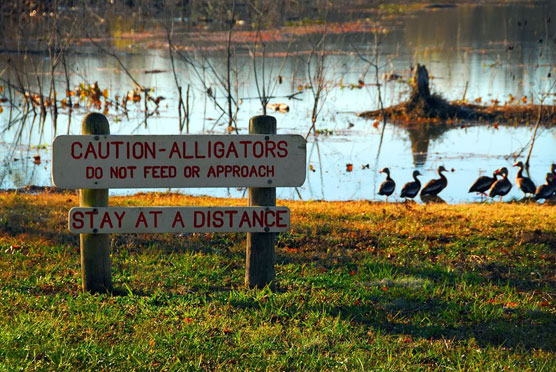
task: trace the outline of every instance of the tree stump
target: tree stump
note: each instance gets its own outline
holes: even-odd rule
[[[406,113],[409,117],[418,118],[433,118],[444,119],[455,118],[462,114],[461,110],[451,105],[439,95],[434,95],[430,93],[429,80],[429,74],[427,68],[423,65],[418,64],[414,69],[414,74],[411,93],[409,101],[404,104]]]
[[[424,65],[417,65],[414,69],[414,74],[412,88],[412,96],[416,95],[425,99],[428,99],[430,96],[429,77],[428,71]]]
[[[437,126],[445,125],[444,120],[468,120],[489,119],[494,116],[487,112],[481,112],[479,107],[455,103],[451,104],[438,94],[431,94],[429,74],[427,68],[423,65],[417,64],[413,70],[413,78],[409,100],[394,106],[381,110],[368,111],[358,114],[360,117],[373,118],[385,115],[390,118],[399,118],[409,124],[413,124],[413,120],[430,119]]]

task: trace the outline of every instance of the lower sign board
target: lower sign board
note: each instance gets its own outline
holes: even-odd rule
[[[53,146],[52,180],[57,187],[72,189],[147,188],[225,187],[287,187],[300,186],[304,183],[306,175],[306,140],[299,135],[78,135],[64,135],[56,137]]]
[[[192,232],[281,232],[289,230],[290,220],[290,210],[286,207],[86,207],[75,207],[69,211],[69,228],[71,232],[84,234],[97,233],[169,233]]]

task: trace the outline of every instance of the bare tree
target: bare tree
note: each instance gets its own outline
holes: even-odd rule
[[[326,57],[326,40],[327,34],[326,30],[320,37],[318,41],[314,44],[306,61],[306,73],[313,99],[313,102],[311,114],[311,125],[305,137],[308,138],[311,132],[316,135],[316,123],[319,115],[323,107],[327,97],[330,81],[327,76],[328,72],[328,61]]]
[[[271,1],[262,1],[252,1],[250,4],[255,14],[256,19],[255,23],[256,35],[253,47],[250,51],[253,64],[253,71],[255,83],[257,91],[257,95],[260,102],[263,115],[267,115],[267,107],[271,99],[275,98],[273,95],[277,85],[282,83],[282,78],[281,74],[289,56],[289,52],[293,39],[293,34],[290,38],[285,55],[283,56],[282,61],[276,73],[272,62],[268,65],[266,61],[267,57],[267,44],[263,37],[262,22],[268,15],[270,9],[275,3]],[[299,93],[284,97],[292,100]],[[256,4],[260,4],[259,8]]]
[[[381,134],[376,159],[378,162],[383,141],[387,120],[387,116],[385,112],[382,91],[382,82],[380,78],[380,71],[387,63],[380,64],[380,50],[381,42],[379,39],[379,31],[378,29],[373,33],[374,37],[374,41],[371,53],[371,58],[364,56],[357,48],[353,47],[360,59],[367,63],[374,73],[374,84],[377,88],[378,102],[380,113],[381,111],[382,125]]]
[[[182,49],[174,48],[175,53],[185,64],[189,66],[201,84],[206,95],[220,113],[220,118],[225,117],[228,125],[227,126],[229,134],[233,132],[238,133],[237,122],[237,115],[239,111],[239,69],[233,37],[236,20],[236,1],[232,0],[230,6],[225,9],[225,14],[224,18],[226,27],[225,34],[226,43],[224,49],[224,66],[223,71],[216,64],[216,59],[211,57],[209,48],[192,39],[187,41],[194,45],[196,55]],[[204,35],[201,33],[193,35],[202,40]],[[214,85],[209,82],[214,81]]]
[[[177,75],[174,54],[173,36],[174,26],[174,18],[173,7],[169,13],[167,13],[166,22],[161,26],[165,27],[168,46],[168,50],[171,64],[174,81],[178,92],[178,104],[179,126],[180,133],[183,131],[184,125],[186,129],[186,133],[189,133],[189,121],[190,117],[189,104],[190,84],[187,85],[186,98],[186,103],[184,103],[182,86]]]

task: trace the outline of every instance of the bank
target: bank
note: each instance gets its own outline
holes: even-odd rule
[[[416,203],[277,201],[291,210],[291,231],[277,235],[276,292],[244,289],[245,233],[111,235],[114,293],[110,295],[82,294],[80,288],[79,238],[67,230],[67,211],[79,203],[76,193],[29,194],[0,192],[0,330],[0,356],[4,368],[75,370],[100,369],[215,370],[447,370],[552,370],[556,368],[555,324],[556,302],[556,207],[532,203],[440,204],[421,205]],[[110,199],[111,206],[246,206],[246,200],[194,197],[169,193],[148,193]]]

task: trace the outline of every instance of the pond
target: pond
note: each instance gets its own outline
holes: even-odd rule
[[[332,35],[327,39],[324,76],[326,91],[316,125],[319,135],[308,137],[307,180],[301,188],[278,189],[277,196],[284,199],[345,200],[361,199],[382,200],[376,193],[383,178],[377,171],[388,166],[398,186],[392,201],[400,200],[398,192],[416,168],[423,174],[422,182],[436,177],[436,170],[440,164],[455,171],[447,173],[448,187],[439,195],[448,203],[480,201],[479,197],[466,191],[477,177],[504,166],[509,168],[512,181],[517,170],[511,166],[518,159],[524,160],[528,153],[535,122],[516,125],[448,125],[445,130],[408,130],[389,122],[385,127],[358,117],[355,113],[378,108],[378,93],[373,70],[360,56],[373,60],[374,34],[353,32],[343,35]],[[387,107],[407,99],[411,66],[417,63],[426,65],[432,77],[432,90],[451,100],[466,98],[470,102],[509,104],[521,100],[554,104],[556,65],[556,26],[547,15],[556,14],[556,4],[550,1],[504,5],[467,5],[416,12],[395,18],[384,26],[388,31],[378,35],[381,94]],[[0,158],[4,160],[0,172],[0,187],[6,189],[31,185],[50,186],[50,146],[56,134],[80,134],[80,121],[86,110],[75,110],[71,116],[61,112],[54,127],[51,117],[42,125],[39,118],[10,122],[10,109],[4,104],[0,117]],[[154,89],[154,95],[164,97],[156,114],[145,120],[141,105],[131,105],[128,117],[109,113],[112,134],[179,134],[176,87],[167,49],[136,50],[128,48],[120,54],[121,61],[140,84]],[[279,97],[271,102],[285,103],[290,107],[287,113],[271,112],[278,120],[278,133],[307,134],[311,125],[312,93],[308,87],[306,55],[302,53],[276,53],[266,55],[265,64],[268,75],[274,74],[272,95]],[[133,83],[111,56],[84,47],[82,51],[68,56],[68,65],[72,66],[72,84],[97,82],[111,94],[122,94],[133,89]],[[178,76],[183,85],[191,84],[189,134],[228,133],[227,123],[206,93],[206,85],[201,84],[190,66],[177,60]],[[241,99],[237,119],[238,133],[247,133],[249,117],[261,114],[249,51],[238,51],[234,63],[237,68],[237,93]],[[537,184],[544,183],[544,176],[556,159],[556,129],[540,126],[531,157],[531,177]],[[245,189],[179,189],[183,193],[241,197],[246,195]],[[10,58],[18,64],[28,65],[29,61],[16,54],[0,53],[0,72]],[[38,57],[39,74],[47,75],[48,55]],[[219,70],[226,60],[215,55],[206,59]],[[505,200],[522,198],[522,193],[515,186]],[[114,194],[131,193],[137,190],[111,190]],[[400,77],[389,81],[384,78],[395,74]],[[283,98],[297,92],[296,99]],[[262,62],[256,67],[260,78]],[[13,109],[11,115],[17,117],[19,110]],[[61,74],[55,78],[63,86]],[[208,86],[217,86],[217,81],[210,81]],[[282,84],[275,83],[279,74]]]

